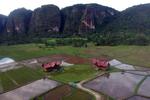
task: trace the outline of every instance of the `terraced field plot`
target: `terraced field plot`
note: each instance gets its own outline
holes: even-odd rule
[[[32,69],[27,67],[23,67],[21,68],[12,70],[5,72],[0,73],[0,86],[2,86],[3,91],[0,92],[3,92],[16,88],[31,82],[42,78],[43,77],[43,73],[41,73],[37,70]]]
[[[95,100],[95,98],[91,95],[79,89],[71,87],[72,86],[66,85],[62,85],[64,86],[57,87],[57,88],[50,91],[38,97],[37,96],[37,100]]]
[[[149,75],[147,72],[146,76],[144,72],[142,75],[142,72],[136,72],[135,74],[134,70],[132,74],[130,70],[130,73],[125,73],[127,72],[121,73],[123,72],[117,72],[111,73],[107,75],[105,75],[98,77],[97,78],[90,81],[84,84],[84,87],[92,89],[101,93],[107,94],[108,95],[118,100],[123,99],[127,99],[130,98],[130,99],[128,100],[144,100],[148,99],[150,100],[150,87],[147,85],[150,84]],[[135,95],[140,95],[138,96],[133,98],[133,97],[132,96],[137,96]]]
[[[143,82],[139,88],[138,94],[139,94],[150,97],[150,77],[147,77],[144,82]]]
[[[36,96],[37,96],[50,90],[60,85],[61,84],[57,82],[52,80],[46,79],[42,79],[35,81],[31,83],[21,87],[5,93],[0,95],[0,100],[29,100]]]
[[[113,59],[115,58],[125,63],[136,65],[150,67],[150,51],[150,46],[101,46],[95,47],[97,46],[91,46],[87,48],[77,48],[69,46],[60,46],[53,48],[48,47],[44,48],[38,48],[40,47],[36,44],[27,44],[25,45],[4,46],[0,46],[0,55],[10,57],[16,60],[16,61],[35,59],[36,57],[41,58],[46,58],[43,56],[49,57],[53,57],[56,59],[64,59],[68,62],[75,64],[76,65],[71,67],[65,68],[66,69],[62,72],[46,73],[51,79],[54,79],[63,82],[67,83],[70,82],[76,82],[95,76],[96,73],[97,75],[97,71],[93,70],[93,69],[89,63],[85,63],[90,59],[96,57],[105,57],[109,59]],[[19,69],[6,72],[2,73],[0,73],[0,81],[1,79],[0,85],[2,88],[0,92],[4,92],[21,86],[29,83],[35,80],[37,80],[41,78],[45,75],[41,69],[40,70],[36,70],[28,68],[19,68]],[[138,94],[138,93],[146,95],[143,91],[144,90],[143,85],[147,85],[147,81],[144,82],[146,83],[141,84],[140,83],[141,88],[132,88],[128,90],[131,94]],[[133,73],[129,72],[124,73],[129,75],[127,75],[134,76],[139,76],[138,80],[130,84],[125,84],[132,87],[135,83],[137,87],[138,85],[145,76],[143,75],[136,75],[135,71],[134,75],[130,75],[130,74],[134,74]],[[143,97],[136,96],[133,97],[129,99],[137,98],[141,98]],[[130,80],[131,76],[129,81],[134,81],[134,78]],[[82,61],[77,58],[83,58]],[[124,80],[123,76],[122,75],[122,80]],[[147,89],[146,87],[147,91],[149,91],[148,87]],[[102,80],[103,82],[103,77]]]

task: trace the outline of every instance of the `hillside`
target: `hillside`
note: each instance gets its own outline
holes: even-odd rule
[[[142,4],[144,5],[139,5],[131,7],[121,12],[117,17],[117,19],[115,19],[111,24],[110,23],[106,29],[105,27],[105,32],[116,33],[138,33],[149,34],[150,30],[150,4]]]
[[[97,4],[78,4],[71,6],[60,9],[57,6],[53,5],[44,5],[38,8],[33,11],[22,8],[17,9],[11,12],[9,16],[0,15],[0,43],[9,44],[25,43],[32,42],[39,40],[41,38],[53,38],[73,36],[81,36],[83,37],[88,36],[91,40],[95,42],[95,40],[98,45],[105,45],[128,44],[137,44],[144,45],[149,44],[150,20],[150,4],[144,4],[131,7],[121,12],[118,11],[112,8],[104,6]]]
[[[98,32],[109,23],[113,20],[118,13],[119,12],[111,8],[104,6],[96,4],[85,4],[87,5],[78,4],[73,6],[67,7],[61,10],[64,23],[62,26],[63,33],[75,34],[79,34],[92,33]]]
[[[78,34],[79,35],[89,33],[99,32],[100,29],[112,21],[118,12],[114,9],[104,6],[96,4],[79,4],[61,9],[54,5],[44,5],[34,10],[35,11],[28,10],[24,8],[20,8],[13,11],[7,16],[0,15],[0,32],[2,35],[3,32],[4,36],[1,35],[1,41],[0,42],[11,43],[12,40],[15,43],[22,43],[31,42],[33,38],[46,37],[55,37],[70,36]]]

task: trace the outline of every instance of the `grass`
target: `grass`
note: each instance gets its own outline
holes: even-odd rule
[[[0,56],[5,56],[10,57],[18,61],[32,58],[37,57],[50,55],[55,54],[62,54],[77,55],[83,57],[89,58],[94,57],[107,57],[111,59],[117,59],[125,63],[141,66],[146,67],[150,67],[150,46],[102,46],[94,47],[96,46],[91,46],[87,48],[77,48],[69,46],[60,46],[53,48],[38,48],[40,47],[36,44],[25,44],[27,45],[23,45],[5,46],[0,46]]]
[[[15,85],[17,84],[13,83],[13,82],[7,75],[6,73],[1,73],[0,76],[1,84],[0,84],[2,87],[3,91],[6,91],[11,89],[17,86]]]
[[[28,44],[24,45],[4,46],[0,46],[0,57],[4,56],[13,58],[14,59],[18,61],[37,57],[50,55],[57,54],[65,54],[74,55],[87,58],[100,57],[106,57],[112,59],[117,59],[125,63],[141,66],[146,67],[150,67],[150,46],[100,46],[96,47],[91,45],[90,47],[86,48],[77,48],[69,46],[61,46],[53,48],[41,48],[36,44]],[[43,69],[36,69],[36,70],[24,67],[18,69],[9,71],[2,73],[0,73],[0,85],[2,85],[4,92],[18,87],[26,84],[35,80],[42,78],[45,74],[42,70]],[[93,69],[90,65],[84,65],[77,65],[70,67],[66,67],[63,72],[58,72],[48,73],[46,74],[52,76],[49,78],[62,82],[67,83],[72,82],[76,82],[95,76],[98,71],[94,70]],[[71,94],[66,96],[61,99],[64,100],[86,100],[91,97],[88,93],[82,91],[75,88],[73,88]],[[144,79],[136,86],[135,90],[135,94],[137,92]],[[114,72],[119,71],[118,69],[111,69],[107,72]],[[105,96],[103,97],[108,99],[106,100],[108,100],[112,99],[107,96]],[[42,98],[38,99],[42,100]]]
[[[0,46],[0,56],[9,57],[10,57],[18,61],[21,60],[29,59],[32,58],[36,57],[45,56],[53,54],[67,54],[74,55],[78,55],[82,49],[83,48],[75,48],[67,46],[63,46],[52,48],[39,48],[39,46],[35,44],[28,44],[24,45],[20,45],[6,46]]]
[[[2,85],[4,92],[18,87],[26,84],[35,80],[39,79],[43,77],[43,74],[38,72],[38,71],[35,70],[30,68],[24,67],[22,68],[16,69],[1,73],[0,74],[1,83],[0,85]]]
[[[150,46],[102,46],[94,47],[96,46],[91,46],[87,48],[77,48],[69,46],[61,46],[53,48],[41,48],[36,44],[27,44],[25,45],[4,46],[0,46],[0,57],[4,56],[13,58],[17,61],[34,58],[37,57],[50,55],[57,54],[65,54],[74,55],[87,58],[100,57],[106,57],[112,59],[117,59],[125,63],[146,67],[150,67]],[[25,67],[17,69],[1,73],[0,74],[0,85],[2,85],[4,92],[18,87],[26,84],[35,80],[42,78],[45,74],[42,70],[43,69],[33,69]],[[66,67],[63,72],[59,72],[47,73],[47,75],[51,75],[51,79],[57,80],[61,82],[67,83],[70,82],[76,82],[95,76],[98,71],[94,70],[90,65],[83,64],[85,65],[75,65],[71,67]],[[80,92],[76,89],[72,91],[72,94],[64,98],[63,100],[84,100],[86,96],[85,97],[86,94]],[[110,72],[114,72],[119,70],[118,69],[110,69]],[[137,88],[135,91],[138,91],[138,86]],[[82,98],[81,94],[82,95],[84,96]]]
[[[41,68],[33,69],[27,67],[23,67],[18,69],[11,70],[6,72],[0,73],[0,80],[1,84],[0,85],[2,85],[4,92],[10,90],[11,90],[18,87],[26,84],[39,79],[46,75],[50,75],[51,76],[50,79],[52,79],[65,83],[71,82],[75,82],[83,80],[88,78],[94,76],[97,71],[93,69],[90,65],[75,65],[71,67],[66,67],[65,66],[64,71],[58,72],[51,72],[45,73]]]
[[[88,93],[77,88],[72,87],[68,85],[63,85],[61,86],[60,86],[52,90],[48,91],[48,92],[43,94],[36,98],[38,100],[49,100],[50,98],[56,100],[57,100],[59,96],[59,99],[64,100],[95,100],[94,96]]]
[[[115,59],[114,58],[119,60],[125,63],[141,66],[146,67],[150,67],[150,51],[149,53],[150,49],[150,46],[102,46],[98,47],[90,48],[88,50],[92,52],[88,54],[88,55],[92,57],[99,56],[97,57],[102,56],[103,56],[107,57],[111,59]]]
[[[65,97],[61,100],[94,100],[95,98],[91,95],[83,91],[76,88],[72,88],[72,93],[68,96]]]
[[[53,48],[41,48],[36,44],[25,44],[27,45],[22,45],[4,46],[0,46],[0,56],[5,56],[10,57],[18,61],[32,58],[37,57],[50,55],[57,54],[64,54],[75,55],[88,58],[97,57],[107,57],[111,59],[115,58],[116,59],[123,61],[125,63],[147,67],[150,67],[150,46],[102,46],[94,47],[96,46],[91,46],[87,48],[78,48],[67,46],[61,46]],[[1,84],[2,84],[4,91],[12,89],[12,87],[16,87],[26,83],[41,78],[44,74],[42,70],[35,70],[27,68],[20,68],[22,69],[12,70],[4,73],[0,73]],[[68,83],[69,82],[76,82],[94,76],[97,71],[93,70],[93,68],[89,65],[76,65],[71,67],[65,68],[64,72],[52,73],[48,75],[50,75],[52,79],[58,80],[62,82]]]
[[[95,75],[97,71],[93,69],[90,65],[76,65],[74,66],[65,68],[63,72],[53,73],[49,74],[53,77],[50,78],[66,83],[71,82],[77,82],[91,77]]]
[[[94,76],[97,71],[93,69],[90,65],[75,65],[71,67],[66,67],[65,66],[64,71],[58,72],[51,72],[45,73],[41,68],[33,69],[27,67],[23,67],[18,69],[11,70],[6,72],[0,73],[0,77],[2,88],[3,86],[4,91],[7,91],[18,87],[26,84],[35,80],[37,80],[41,78],[43,78],[43,76],[47,75],[51,76],[50,79],[53,79],[64,83],[73,82],[77,82],[88,78]]]

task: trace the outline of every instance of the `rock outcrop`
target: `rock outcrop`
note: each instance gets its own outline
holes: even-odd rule
[[[12,35],[22,35],[27,33],[29,28],[29,24],[32,13],[33,12],[24,8],[19,8],[21,9],[17,9],[13,11],[12,11],[8,17],[6,25],[6,30],[7,34],[11,36]]]
[[[30,24],[30,28],[29,33],[34,34],[41,34],[41,35],[46,33],[50,34],[48,33],[58,33],[61,25],[61,16],[60,11],[58,7],[54,5],[45,5],[41,7],[34,10],[32,16]]]
[[[3,33],[4,32],[7,19],[7,17],[3,15],[0,15],[0,33]]]
[[[86,7],[86,5],[80,4],[76,5],[68,7],[67,7],[61,10],[62,18],[62,24],[61,31],[66,34],[72,34],[70,35],[75,34],[79,32],[79,28],[81,21],[83,15]]]
[[[111,8],[96,4],[89,4],[81,5],[83,4],[79,4],[77,5],[71,6],[63,9],[61,10],[62,16],[63,25],[62,23],[63,28],[62,29],[64,33],[68,33],[72,34],[76,33],[80,34],[87,33],[98,32],[106,25],[111,22],[114,18],[114,15],[115,17],[117,13],[118,15],[118,11],[115,10]]]
[[[0,41],[10,41],[10,40],[21,43],[26,43],[26,41],[32,41],[32,38],[43,37],[63,37],[66,35],[71,35],[69,36],[76,35],[85,35],[88,33],[95,33],[100,31],[108,24],[112,21],[118,12],[118,11],[115,10],[111,8],[96,4],[79,4],[64,8],[60,10],[57,6],[53,5],[44,5],[38,8],[33,11],[28,10],[24,8],[17,9],[11,12],[8,17],[0,15],[0,33],[4,33],[4,38],[2,37],[0,38],[5,39]]]
[[[3,43],[4,41],[4,37],[5,39],[4,34],[5,29],[7,18],[7,17],[3,15],[0,15],[0,43]]]
[[[87,3],[86,8],[82,17],[82,18],[79,29],[79,33],[81,34],[86,33],[90,33],[102,31],[100,30],[113,20],[118,13],[119,12],[111,8],[96,4],[88,4]]]

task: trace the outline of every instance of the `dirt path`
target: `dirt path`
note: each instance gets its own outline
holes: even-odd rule
[[[60,85],[61,84],[57,82],[52,80],[44,79],[40,79],[42,80],[38,80],[34,82],[29,84],[16,89],[5,93],[0,95],[0,100],[29,100],[34,97],[46,92],[49,90],[54,88]]]
[[[87,92],[93,95],[94,95],[96,100],[103,100],[101,95],[98,93],[90,89],[83,87],[83,84],[91,80],[92,79],[94,78],[90,78],[85,80],[84,80],[77,84],[77,86],[79,89],[83,89],[82,90]],[[97,74],[96,77],[103,75],[105,73],[100,73],[102,74]]]
[[[98,93],[90,89],[88,89],[82,86],[83,83],[87,81],[81,81],[81,82],[77,84],[77,86],[78,88],[83,90],[93,95],[94,95],[96,100],[102,100],[101,95]]]

